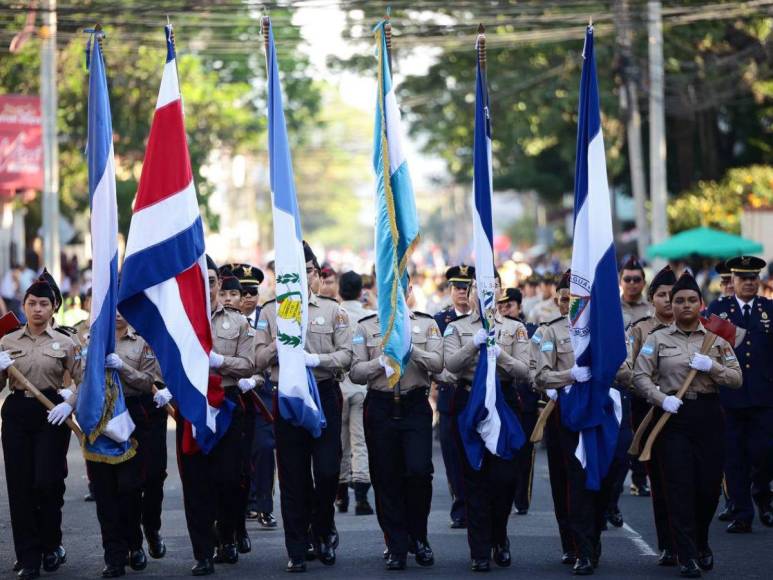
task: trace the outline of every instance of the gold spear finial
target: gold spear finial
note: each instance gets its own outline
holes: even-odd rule
[[[481,68],[485,69],[487,57],[486,56],[486,45],[485,26],[480,22],[478,29],[477,45],[478,53],[478,57]]]
[[[269,49],[269,35],[270,19],[268,15],[264,15],[262,19],[262,30],[264,42],[264,47],[267,54]]]

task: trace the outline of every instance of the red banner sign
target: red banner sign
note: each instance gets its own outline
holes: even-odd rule
[[[8,95],[0,95],[0,195],[8,195],[20,190],[34,189],[39,191],[43,189],[44,176],[40,98],[36,96]]]

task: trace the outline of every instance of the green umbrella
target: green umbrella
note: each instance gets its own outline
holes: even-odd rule
[[[678,233],[660,244],[651,245],[647,250],[648,257],[660,257],[670,259],[679,259],[694,256],[713,258],[728,258],[740,255],[756,254],[763,251],[763,247],[760,243],[735,235],[705,227],[701,227]]]

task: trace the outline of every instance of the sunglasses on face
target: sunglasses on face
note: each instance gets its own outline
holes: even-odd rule
[[[638,276],[625,276],[622,280],[626,283],[641,283],[643,279],[642,277]]]
[[[245,295],[253,296],[257,296],[258,294],[258,288],[256,287],[247,287],[243,288],[242,293]]]

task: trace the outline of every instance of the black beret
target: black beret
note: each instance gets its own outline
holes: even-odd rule
[[[571,269],[567,269],[561,277],[557,285],[557,290],[565,289],[569,289],[570,287]]]
[[[320,268],[317,258],[315,254],[307,242],[304,239],[303,243],[304,257],[304,261],[308,263],[308,262],[312,262],[313,266],[318,269]]]
[[[233,265],[226,265],[218,268],[218,274],[221,282],[220,287],[221,290],[236,290],[241,291],[242,287],[239,279],[235,276],[231,267]]]
[[[648,291],[650,297],[653,296],[658,287],[663,285],[672,286],[677,282],[675,274],[669,265],[667,265],[655,275],[650,284]]]
[[[628,259],[622,266],[621,270],[640,270],[644,274],[644,270],[643,266],[637,257],[632,255]]]
[[[44,269],[43,273],[36,279],[33,282],[25,292],[24,301],[28,295],[44,298],[48,298],[52,303],[54,311],[58,311],[62,301],[61,293],[56,283],[51,275]]]
[[[685,270],[680,277],[672,287],[671,292],[671,300],[675,296],[677,292],[684,290],[691,290],[697,292],[699,296],[703,297],[700,288],[695,279],[689,270]]]
[[[508,288],[505,289],[501,298],[496,302],[501,303],[505,303],[513,301],[520,305],[522,302],[522,295],[521,291],[517,288]]]
[[[213,270],[217,272],[218,268],[216,264],[212,258],[207,254],[206,256],[207,268],[209,270]]]

